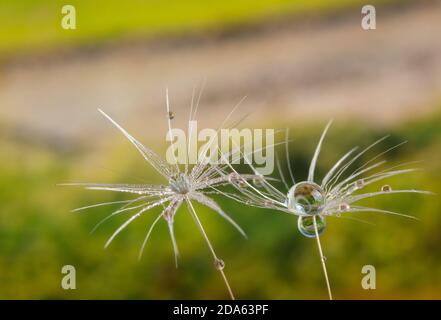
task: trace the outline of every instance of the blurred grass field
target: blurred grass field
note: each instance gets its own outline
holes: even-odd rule
[[[111,207],[94,208],[82,213],[71,213],[70,209],[99,202],[129,199],[129,195],[55,186],[64,181],[120,182],[136,183],[138,179],[161,183],[160,179],[123,138],[116,139],[112,147],[97,144],[96,150],[69,152],[24,142],[16,142],[3,131],[1,138],[0,197],[2,201],[0,220],[0,298],[92,298],[105,299],[226,298],[227,294],[221,278],[214,268],[209,252],[195,224],[184,206],[178,213],[176,220],[177,239],[181,250],[180,267],[175,270],[172,249],[165,223],[160,223],[154,232],[141,261],[137,261],[137,253],[154,213],[148,213],[130,226],[116,238],[107,250],[102,249],[106,240],[127,215],[111,220],[90,236],[90,231],[99,220],[111,212]],[[369,205],[415,215],[420,221],[376,214],[353,215],[377,224],[372,226],[341,218],[328,218],[328,227],[322,238],[335,298],[440,298],[441,270],[441,236],[439,232],[441,203],[438,196],[404,194],[380,197],[370,200]],[[214,213],[200,206],[196,207],[219,254],[226,262],[226,272],[238,297],[244,299],[291,299],[326,298],[326,290],[315,241],[302,237],[297,231],[295,218],[286,214],[251,208],[220,198],[219,203],[247,232],[250,240],[245,240],[229,225]],[[366,146],[382,135],[392,133],[387,143],[374,151],[379,152],[401,141],[409,140],[408,144],[388,154],[386,158],[391,165],[414,160],[425,160],[417,165],[425,170],[387,180],[394,188],[418,188],[441,193],[441,167],[438,158],[441,145],[440,116],[404,124],[396,127],[372,130],[361,124],[336,122],[324,144],[318,165],[320,177],[340,155],[354,145]],[[305,125],[291,129],[293,142],[291,156],[297,178],[303,178],[322,127]],[[361,290],[361,266],[372,263],[377,269],[377,289],[372,291]],[[68,263],[77,268],[77,290],[67,291],[61,289],[61,267]],[[372,190],[378,190],[382,184],[376,184]]]
[[[266,0],[254,1],[249,0],[229,1],[205,1],[197,0],[181,1],[177,0],[167,1],[142,1],[138,0],[116,1],[102,1],[73,0],[68,2],[76,8],[78,29],[68,34],[60,26],[61,16],[61,7],[67,3],[63,1],[39,0],[40,1],[24,0],[21,1],[3,1],[0,5],[0,19],[1,23],[0,34],[0,56],[10,56],[14,54],[26,54],[30,50],[34,52],[88,45],[99,45],[109,41],[154,38],[161,36],[172,35],[179,36],[193,32],[222,31],[237,28],[245,25],[283,17],[290,17],[294,19],[309,14],[320,14],[343,9],[357,7],[364,2],[360,0],[335,0],[331,1],[319,0],[300,1],[282,0],[270,1]],[[395,0],[372,0],[370,4],[382,4],[391,2]]]

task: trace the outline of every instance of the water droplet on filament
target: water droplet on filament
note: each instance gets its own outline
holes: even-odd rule
[[[384,185],[383,187],[382,185],[381,191],[384,192],[388,192],[392,191],[392,189],[390,185]]]
[[[363,187],[365,182],[364,183],[364,179],[360,179],[356,181],[356,186],[357,188],[361,188]]]
[[[168,117],[170,120],[174,119],[175,115],[174,112],[170,111],[169,113],[168,111]]]
[[[303,235],[309,238],[314,238],[316,237],[316,233],[314,223],[314,218],[315,216],[317,227],[318,235],[322,234],[326,227],[326,218],[320,215],[311,216],[307,215],[309,216],[299,216],[298,221],[298,229],[302,235]]]
[[[246,183],[242,177],[239,174],[235,173],[231,173],[229,176],[229,182],[233,184],[237,187],[240,188],[244,188],[246,187]]]
[[[258,177],[254,177],[252,181],[253,181],[253,183],[256,187],[260,187],[259,188],[264,186],[264,178],[259,176]]]
[[[274,206],[274,202],[271,200],[267,200],[267,198],[264,202],[264,206],[268,208],[270,208]]]
[[[348,211],[350,209],[350,205],[346,203],[341,203],[339,206],[339,210],[342,211]]]
[[[215,259],[214,264],[216,269],[219,270],[223,270],[225,266],[225,264],[223,260],[219,259]]]
[[[325,198],[324,193],[320,186],[312,182],[300,182],[293,186],[289,191],[287,197],[287,201],[288,209],[292,210],[302,215],[313,215],[320,214],[323,208]]]

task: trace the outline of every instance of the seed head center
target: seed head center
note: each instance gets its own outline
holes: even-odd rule
[[[172,190],[176,193],[181,194],[185,194],[189,193],[191,189],[190,182],[187,176],[183,174],[179,174],[176,178],[172,179],[170,179],[169,183]]]

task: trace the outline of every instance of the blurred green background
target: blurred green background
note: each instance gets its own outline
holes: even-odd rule
[[[121,136],[96,113],[97,106],[109,112],[140,140],[162,154],[165,146],[164,86],[170,85],[177,125],[185,125],[192,91],[208,74],[198,118],[202,127],[216,127],[242,95],[250,96],[239,113],[254,112],[242,125],[256,127],[291,128],[291,161],[298,180],[303,179],[324,123],[332,116],[335,120],[318,161],[318,176],[322,176],[342,154],[355,145],[366,146],[387,133],[392,136],[357,164],[406,139],[408,143],[384,156],[389,165],[418,160],[421,171],[387,180],[393,188],[414,188],[434,191],[437,195],[391,195],[369,200],[371,206],[415,215],[419,221],[371,213],[352,215],[375,223],[375,227],[342,218],[330,218],[322,240],[334,294],[336,299],[441,299],[441,215],[441,162],[441,65],[436,34],[441,22],[435,18],[441,6],[429,0],[418,5],[392,1],[376,1],[378,30],[364,32],[360,27],[360,1],[189,1],[132,1],[70,1],[77,9],[77,30],[65,31],[59,25],[62,1],[3,1],[0,5],[0,200],[0,299],[221,299],[229,297],[219,274],[214,268],[209,250],[184,206],[176,216],[176,234],[181,253],[180,267],[176,270],[166,224],[161,222],[153,233],[141,262],[136,256],[155,212],[145,214],[118,236],[107,250],[102,249],[107,238],[128,216],[113,218],[91,235],[93,225],[112,211],[106,206],[75,214],[69,210],[94,203],[129,199],[130,195],[55,186],[66,181],[137,183],[139,178],[147,182],[164,183]],[[207,208],[195,206],[220,257],[226,262],[225,270],[238,299],[327,299],[326,290],[315,241],[299,235],[294,216],[252,208],[218,197],[219,203],[247,232],[249,239],[245,240],[228,224]],[[77,290],[61,289],[61,267],[68,264],[77,267]],[[377,268],[377,290],[363,290],[361,268],[369,263]],[[414,33],[405,37],[396,32],[408,24]],[[354,45],[367,42],[371,49],[367,51]],[[424,33],[426,25],[434,34]]]
[[[300,1],[281,0],[269,1],[253,1],[249,0],[231,1],[211,1],[191,0],[183,2],[178,0],[164,1],[150,1],[130,0],[125,2],[96,0],[97,1],[78,0],[69,2],[44,0],[37,1],[25,0],[23,1],[4,1],[1,8],[0,17],[2,24],[0,35],[2,42],[0,55],[14,53],[20,50],[32,50],[54,48],[107,41],[111,40],[143,36],[155,37],[173,34],[181,35],[187,32],[199,32],[205,29],[218,30],[229,29],[246,24],[257,23],[262,19],[279,17],[289,14],[301,15],[311,13],[317,13],[360,6],[363,2],[358,0],[335,0],[331,2],[322,0]],[[68,4],[74,5],[78,15],[78,24],[82,26],[77,31],[68,36],[58,26],[60,22],[59,15],[62,6]],[[381,0],[375,2],[380,3],[394,2],[393,0]]]

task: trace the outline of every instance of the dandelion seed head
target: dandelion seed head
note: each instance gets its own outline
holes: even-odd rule
[[[85,183],[65,184],[70,185],[83,186],[87,189],[121,192],[137,195],[136,199],[124,201],[125,205],[112,213],[100,222],[97,227],[114,216],[121,214],[127,214],[134,210],[139,210],[131,214],[127,221],[118,227],[108,240],[104,247],[109,246],[116,236],[134,221],[154,208],[161,207],[163,208],[148,230],[139,253],[140,259],[154,228],[161,219],[167,223],[177,266],[179,252],[174,232],[174,217],[183,203],[187,204],[190,213],[193,217],[215,261],[215,267],[220,272],[232,299],[234,298],[231,288],[223,271],[225,264],[222,259],[218,259],[213,246],[192,204],[193,201],[201,204],[214,211],[237,229],[242,235],[247,237],[241,227],[208,195],[227,195],[216,188],[229,184],[232,180],[236,186],[244,187],[248,180],[252,180],[256,175],[241,175],[235,172],[233,176],[229,176],[226,164],[212,164],[207,156],[195,164],[186,163],[183,171],[178,165],[171,165],[152,150],[142,144],[131,135],[108,115],[99,109],[99,110],[114,126],[118,128],[133,145],[147,162],[166,180],[165,184],[156,185],[144,184],[103,184]],[[171,130],[171,120],[175,118],[175,114],[170,110],[168,92],[167,90],[166,101],[168,130]],[[189,132],[192,119],[196,115],[197,107],[191,105],[189,121]],[[109,205],[117,202],[87,206],[79,209],[91,208],[102,205]],[[227,122],[232,113],[231,111],[222,125]]]
[[[429,194],[430,192],[412,189],[404,190],[394,190],[388,185],[384,185],[379,192],[362,192],[366,187],[376,182],[399,175],[415,171],[417,169],[397,169],[399,165],[377,171],[385,164],[385,161],[375,161],[381,156],[403,144],[401,143],[381,152],[357,168],[353,169],[356,162],[368,151],[385,140],[388,136],[383,137],[357,153],[357,147],[350,150],[337,161],[323,178],[320,183],[314,174],[316,164],[326,134],[332,122],[329,122],[322,134],[318,143],[311,161],[307,180],[296,183],[294,179],[294,171],[290,166],[287,137],[285,143],[285,152],[287,160],[289,176],[285,178],[279,165],[278,170],[282,181],[287,190],[286,193],[273,186],[266,177],[262,177],[262,182],[266,192],[261,192],[257,189],[244,191],[243,195],[251,201],[252,205],[287,212],[299,216],[298,228],[302,234],[314,237],[313,233],[308,233],[308,229],[311,225],[311,217],[316,216],[318,226],[322,233],[326,226],[325,217],[332,216],[340,216],[342,212],[348,213],[369,212],[388,214],[414,218],[411,216],[400,213],[357,205],[358,201],[368,198],[395,193],[418,193]],[[288,181],[292,181],[291,188]]]
[[[387,194],[398,193],[417,193],[430,194],[430,192],[411,189],[397,190],[393,191],[389,185],[384,185],[379,192],[363,192],[364,188],[376,182],[395,176],[415,171],[415,169],[397,169],[400,165],[384,169],[378,172],[373,171],[383,165],[386,161],[376,161],[379,157],[403,144],[403,142],[378,154],[354,170],[353,165],[369,150],[383,141],[387,136],[376,141],[356,154],[358,147],[352,148],[337,161],[319,183],[315,174],[315,168],[324,139],[332,122],[329,122],[322,133],[314,153],[309,167],[307,180],[295,183],[294,172],[290,165],[288,141],[288,130],[285,139],[285,152],[289,175],[286,179],[278,161],[277,166],[280,179],[287,191],[285,192],[272,185],[267,178],[263,177],[263,186],[265,190],[254,188],[243,190],[238,189],[254,206],[267,208],[289,213],[298,216],[297,227],[300,233],[306,237],[316,239],[329,296],[332,301],[332,294],[325,261],[326,261],[319,238],[327,226],[326,218],[330,216],[340,217],[342,212],[348,213],[369,212],[396,215],[411,218],[415,217],[400,213],[357,205],[358,201]]]
[[[171,189],[174,192],[178,194],[185,195],[191,192],[192,186],[191,182],[188,176],[183,173],[178,173],[176,177],[177,178],[171,178],[169,181],[169,185]]]

